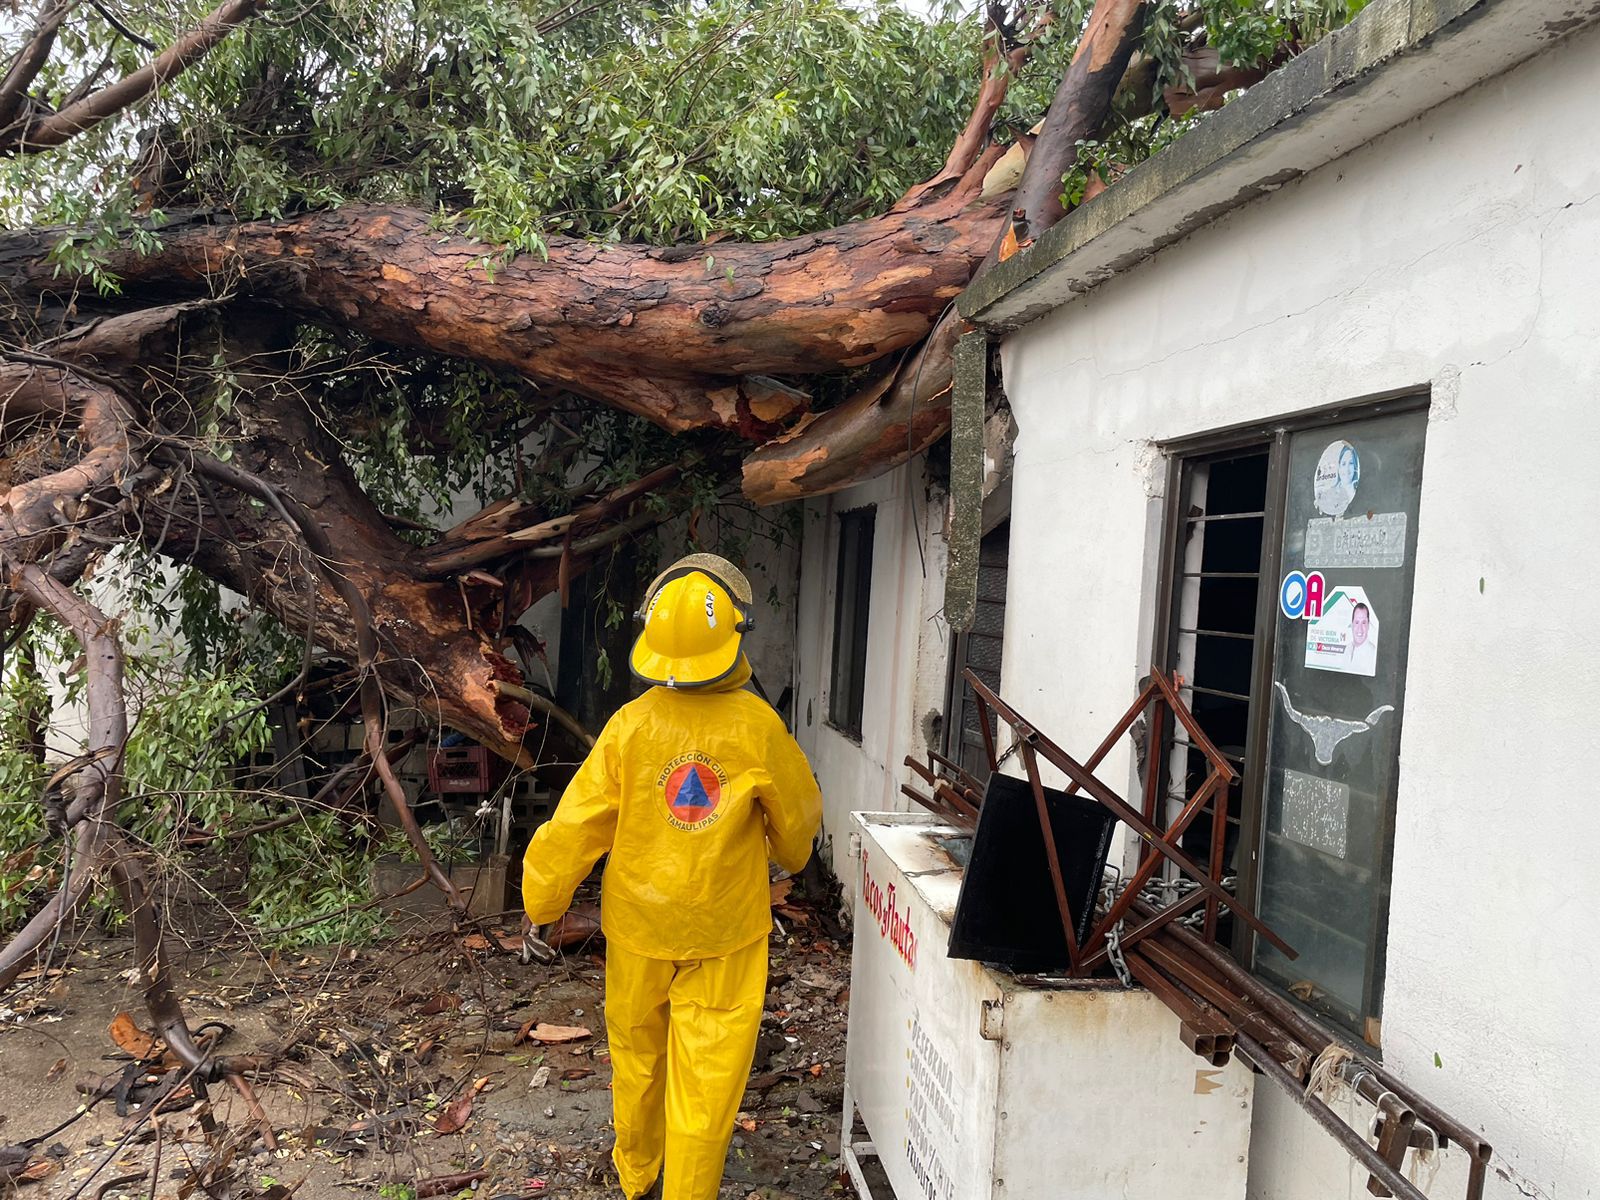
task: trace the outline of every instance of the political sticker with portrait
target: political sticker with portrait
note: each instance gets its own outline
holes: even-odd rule
[[[1360,478],[1360,458],[1355,446],[1348,441],[1339,440],[1331,443],[1322,452],[1314,472],[1313,485],[1313,496],[1317,510],[1326,516],[1341,517],[1353,502]]]
[[[1321,616],[1308,622],[1304,665],[1308,668],[1372,677],[1376,674],[1380,620],[1362,587],[1337,585],[1331,588]]]

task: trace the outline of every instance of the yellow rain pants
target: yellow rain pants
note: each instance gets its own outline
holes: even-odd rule
[[[606,973],[606,1023],[612,1058],[616,1142],[613,1158],[626,1197],[641,1197],[664,1169],[664,1200],[716,1200],[734,1124],[749,1075],[762,1016],[768,963],[765,937],[732,954],[710,959],[674,961],[638,956],[616,945],[608,949]]]

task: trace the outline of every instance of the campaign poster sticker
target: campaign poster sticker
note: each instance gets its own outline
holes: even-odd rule
[[[1354,445],[1347,440],[1336,440],[1327,446],[1318,460],[1313,479],[1313,496],[1317,510],[1326,516],[1341,517],[1354,500],[1360,478],[1361,468],[1359,454]]]
[[[1334,586],[1320,616],[1308,621],[1304,665],[1309,668],[1374,678],[1376,673],[1380,627],[1378,616],[1363,588],[1355,586]]]

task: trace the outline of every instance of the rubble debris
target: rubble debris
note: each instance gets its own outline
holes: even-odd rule
[[[196,1023],[225,1016],[243,1043],[271,1047],[273,1061],[251,1079],[279,1148],[265,1149],[262,1130],[236,1094],[214,1087],[208,1100],[164,1061],[165,1046],[131,1019],[115,1038],[110,1023],[129,1006],[118,941],[92,935],[72,950],[63,973],[36,985],[49,991],[6,999],[20,1018],[0,1031],[0,1111],[10,1115],[4,1134],[19,1144],[72,1116],[61,1159],[26,1147],[0,1174],[35,1200],[95,1200],[144,1200],[154,1178],[158,1200],[204,1200],[208,1192],[241,1200],[303,1200],[355,1189],[386,1199],[453,1195],[472,1187],[482,1198],[555,1194],[566,1200],[611,1200],[617,1185],[610,1166],[610,1062],[603,1021],[603,972],[592,939],[548,967],[521,964],[505,943],[515,932],[486,923],[451,925],[446,920],[382,944],[256,957],[246,942],[220,935],[185,963],[186,1003]],[[765,1024],[772,1034],[742,1107],[757,1127],[731,1164],[746,1181],[738,1193],[806,1200],[838,1197],[835,1134],[841,1100],[846,1013],[834,1000],[848,989],[849,948],[822,932],[833,898],[802,877],[785,889],[774,938]],[[487,952],[463,945],[474,931],[489,940]],[[141,1183],[118,1185],[118,1177],[144,1171]],[[65,1056],[66,1064],[53,1081],[44,1076]],[[796,1158],[797,1145],[824,1147]]]

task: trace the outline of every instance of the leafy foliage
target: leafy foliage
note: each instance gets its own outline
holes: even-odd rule
[[[44,831],[42,809],[36,798],[52,770],[34,748],[32,720],[49,712],[49,693],[43,677],[31,666],[37,647],[25,640],[13,648],[9,669],[0,675],[0,931],[19,923],[32,910],[35,894],[50,885],[56,865],[52,853],[41,844]],[[31,630],[24,639],[36,636]]]
[[[1369,0],[1159,0],[1148,15],[1140,52],[1154,64],[1153,89],[1158,98],[1167,87],[1193,88],[1196,83],[1184,58],[1185,51],[1205,46],[1217,52],[1221,67],[1265,68],[1298,52],[1355,17]],[[1195,108],[1175,117],[1158,104],[1153,111],[1135,96],[1136,108],[1130,113],[1126,102],[1120,105],[1100,137],[1080,141],[1075,165],[1063,179],[1063,198],[1068,205],[1081,203],[1094,175],[1107,185],[1190,130],[1208,114]]]
[[[830,225],[887,203],[936,167],[968,107],[977,80],[976,22],[926,21],[890,4],[852,6],[837,0],[729,0],[651,5],[629,0],[591,5],[509,0],[330,0],[276,11],[244,28],[151,103],[49,158],[50,179],[29,182],[30,164],[6,163],[0,193],[14,197],[4,216],[81,222],[96,212],[113,224],[135,195],[120,180],[167,184],[170,199],[258,216],[355,199],[420,203],[511,249],[536,251],[552,233],[671,242],[719,233],[760,239]],[[122,43],[86,8],[47,86],[63,93],[106,46]],[[209,7],[202,1],[149,6],[144,32],[162,42]]]
[[[125,673],[132,723],[125,754],[120,822],[134,843],[155,859],[159,876],[198,896],[222,887],[242,888],[241,919],[268,928],[300,922],[323,912],[337,916],[296,930],[288,940],[298,944],[331,941],[370,932],[379,919],[369,912],[339,911],[367,898],[370,852],[365,836],[326,812],[312,811],[272,833],[242,838],[234,850],[226,838],[282,815],[293,801],[270,790],[238,787],[240,768],[270,744],[270,727],[257,695],[290,646],[274,628],[259,628],[259,620],[236,621],[221,611],[215,586],[192,572],[163,572],[136,551],[121,551],[113,566],[124,611]],[[65,865],[61,840],[45,837],[39,795],[55,763],[45,763],[32,747],[34,717],[51,746],[71,754],[81,733],[82,674],[74,642],[41,620],[25,631],[0,680],[0,933],[16,927],[60,882]],[[113,898],[99,895],[94,902],[105,920],[120,919]],[[171,638],[176,627],[186,634],[186,653]]]

